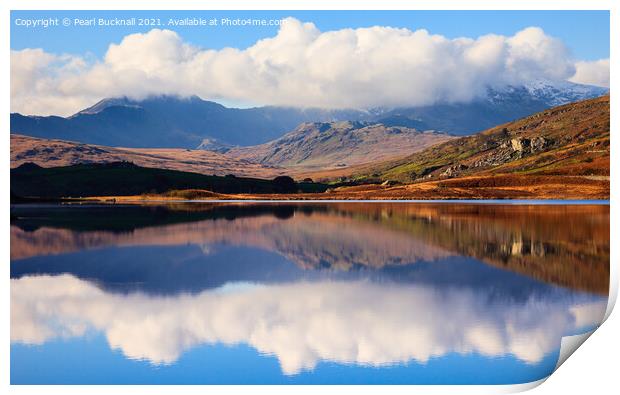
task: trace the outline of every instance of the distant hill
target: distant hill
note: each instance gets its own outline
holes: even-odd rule
[[[43,167],[65,166],[82,163],[101,163],[125,161],[142,166],[220,175],[234,174],[238,176],[269,178],[277,175],[306,173],[315,169],[343,168],[360,164],[399,158],[455,137],[446,134],[429,131],[423,132],[404,127],[389,127],[379,124],[343,121],[327,123],[304,123],[291,132],[280,138],[265,144],[247,147],[229,146],[214,140],[205,139],[199,148],[195,150],[172,148],[119,148],[57,140],[42,139],[15,134],[11,134],[11,168],[31,161]]]
[[[227,150],[226,155],[239,160],[245,160],[266,165],[291,168],[297,167],[327,169],[325,168],[343,167],[402,157],[455,137],[446,134],[429,131],[423,132],[408,127],[386,127],[385,125],[346,121],[347,122],[317,123],[303,123],[293,131],[274,141],[256,146],[235,148]]]
[[[175,148],[121,148],[79,143],[60,140],[43,139],[19,135],[11,134],[10,142],[11,158],[11,169],[26,163],[34,163],[42,167],[58,167],[79,164],[121,162],[130,162],[143,167],[147,167],[223,176],[230,174],[243,177],[272,178],[278,175],[286,174],[286,170],[282,168],[252,163],[246,160],[238,160],[220,153],[203,150],[191,150]]]
[[[354,110],[303,109],[271,106],[242,109],[228,108],[217,103],[203,100],[195,96],[187,98],[168,96],[153,97],[143,100],[134,100],[126,98],[108,98],[68,118],[53,116],[46,117],[11,114],[10,132],[40,138],[59,139],[91,144],[140,148],[197,148],[207,138],[206,148],[210,148],[215,140],[219,146],[233,145],[246,146],[262,144],[278,138],[305,122],[361,121],[422,130],[432,130],[461,135],[471,134],[558,105],[603,95],[607,89],[564,82],[537,81],[525,86],[511,86],[493,89],[489,88],[484,96],[467,103],[439,103],[427,106]]]
[[[288,177],[277,177],[272,180],[226,176],[211,176],[194,173],[142,167],[126,162],[117,162],[102,164],[81,164],[63,167],[43,168],[29,162],[11,170],[10,184],[11,196],[17,198],[29,197],[46,198],[138,195],[148,193],[161,193],[176,190],[197,190],[228,194],[233,193],[295,193],[299,190],[310,191],[322,188],[322,184],[298,184]],[[187,197],[180,193],[179,198]]]
[[[530,175],[608,177],[610,169],[610,100],[608,95],[599,98],[587,100],[557,107],[531,115],[520,120],[495,127],[475,135],[451,140],[398,160],[378,164],[352,177],[359,180],[369,179],[392,180],[406,182],[425,181],[473,175],[490,175],[507,174]],[[458,183],[451,183],[455,188]]]

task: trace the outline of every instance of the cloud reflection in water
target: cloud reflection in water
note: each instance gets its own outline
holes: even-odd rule
[[[273,285],[232,284],[192,295],[150,296],[143,293],[118,294],[106,292],[89,282],[68,275],[50,276],[25,276],[11,281],[11,342],[41,344],[54,338],[83,336],[91,330],[104,332],[112,349],[120,349],[127,358],[147,360],[154,364],[172,364],[187,350],[202,344],[248,344],[261,353],[277,356],[284,374],[290,375],[313,369],[319,361],[375,366],[383,366],[415,361],[420,363],[452,353],[476,353],[489,357],[513,356],[526,363],[537,364],[547,354],[558,349],[562,335],[598,324],[604,315],[607,302],[596,299],[553,293],[533,296],[525,301],[491,295],[489,290],[460,287],[436,287],[425,285],[383,283],[363,280],[347,281],[306,281]]]

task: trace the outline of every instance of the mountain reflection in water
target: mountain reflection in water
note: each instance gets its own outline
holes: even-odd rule
[[[473,257],[491,265],[559,285],[607,295],[609,282],[609,205],[525,205],[437,204],[379,203],[341,203],[306,205],[261,204],[257,205],[191,204],[162,207],[111,206],[63,207],[14,207],[12,211],[11,242],[11,260],[16,261],[32,257],[64,254],[108,247],[197,245],[207,255],[215,245],[250,246],[277,253],[303,268],[347,270],[354,268],[376,268],[438,260],[454,255]],[[23,271],[19,264],[11,267],[12,276]],[[42,263],[33,271],[48,273]]]
[[[44,346],[57,339],[83,339],[90,333],[103,334],[110,348],[133,360],[143,360],[157,367],[178,364],[186,352],[202,345],[250,346],[260,354],[276,358],[285,377],[313,371],[321,361],[344,365],[377,367],[418,364],[449,357],[515,358],[516,363],[534,367],[558,350],[562,336],[581,333],[597,326],[605,313],[609,280],[609,205],[509,205],[408,203],[200,204],[194,203],[162,206],[37,205],[11,206],[11,343]],[[551,373],[543,369],[536,377]]]

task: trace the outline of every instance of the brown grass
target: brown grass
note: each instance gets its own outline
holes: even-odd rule
[[[200,190],[174,191],[160,195],[146,195],[114,197],[115,201],[176,200],[313,200],[418,200],[509,199],[543,199],[566,200],[608,200],[610,195],[610,180],[584,176],[536,176],[514,175],[499,175],[497,176],[471,177],[388,187],[374,184],[339,188],[323,193],[271,194],[219,194]],[[94,197],[87,200],[108,201],[111,197]]]

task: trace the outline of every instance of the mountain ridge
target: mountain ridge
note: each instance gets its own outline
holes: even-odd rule
[[[508,86],[488,90],[484,96],[467,103],[438,103],[433,105],[393,108],[379,108],[363,110],[349,109],[338,110],[268,106],[249,108],[229,108],[215,102],[204,100],[196,96],[184,98],[173,96],[155,96],[140,100],[133,100],[126,97],[105,99],[66,118],[55,116],[29,116],[16,113],[11,114],[10,132],[34,137],[66,140],[91,144],[137,148],[196,148],[206,139],[213,139],[229,145],[249,146],[262,144],[281,137],[303,122],[363,121],[422,130],[434,130],[460,135],[470,134],[547,109],[557,104],[599,96],[609,91],[604,88],[564,82],[535,81],[526,86]]]
[[[11,132],[34,137],[58,139],[90,144],[136,148],[197,148],[205,138],[213,138],[232,145],[251,145],[260,144],[276,138],[305,121],[324,120],[328,121],[364,117],[364,112],[353,110],[300,109],[281,107],[229,108],[215,102],[203,100],[195,96],[184,98],[173,96],[155,96],[139,101],[126,98],[117,98],[105,99],[67,118],[55,116],[27,116],[16,113],[11,114]]]
[[[237,160],[246,160],[267,165],[290,168],[318,168],[323,169],[347,167],[365,163],[401,157],[453,138],[448,134],[429,131],[421,131],[405,127],[388,127],[383,124],[357,121],[343,121],[339,122],[319,122],[303,123],[292,131],[273,141],[257,146],[232,148],[226,151],[227,155]]]

